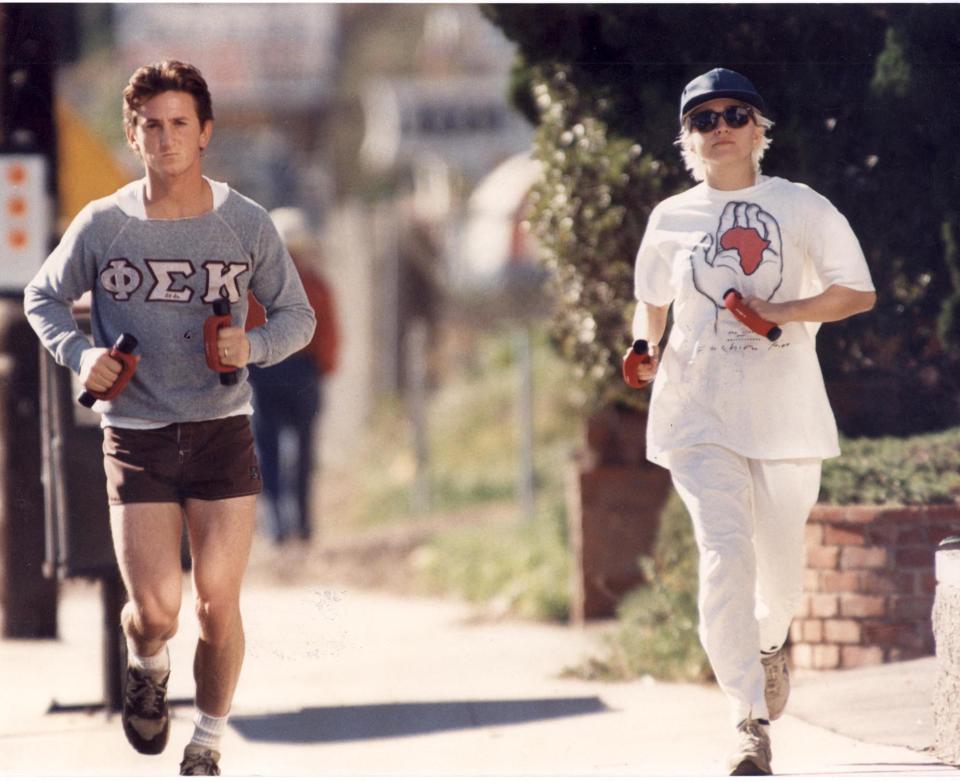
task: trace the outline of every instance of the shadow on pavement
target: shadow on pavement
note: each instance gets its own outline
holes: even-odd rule
[[[875,778],[879,775],[907,775],[922,776],[933,775],[947,767],[946,765],[937,761],[920,763],[891,763],[887,762],[869,763],[848,763],[840,765],[828,771],[820,772],[805,771],[799,774],[783,773],[778,773],[777,776],[824,777],[834,778],[841,777],[860,777]]]
[[[231,718],[230,726],[248,740],[289,743],[326,743],[399,737],[471,728],[523,723],[606,712],[608,708],[598,697],[553,699],[404,703],[304,708],[297,712]]]

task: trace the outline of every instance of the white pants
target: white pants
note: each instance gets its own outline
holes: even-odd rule
[[[672,480],[691,517],[699,552],[699,636],[720,686],[729,697],[735,724],[746,718],[768,719],[764,698],[764,674],[759,655],[782,647],[803,594],[804,526],[819,493],[821,459],[754,461],[717,445],[700,445],[672,451],[667,455]]]

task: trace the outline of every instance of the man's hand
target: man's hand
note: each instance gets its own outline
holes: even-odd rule
[[[116,381],[123,369],[123,365],[109,355],[109,348],[91,348],[82,352],[79,378],[81,383],[86,390],[96,393],[103,393],[110,389]]]
[[[219,329],[217,336],[217,347],[218,355],[222,364],[239,368],[246,366],[250,357],[250,344],[242,327],[230,326]]]

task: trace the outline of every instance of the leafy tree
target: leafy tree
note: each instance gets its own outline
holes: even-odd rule
[[[942,427],[960,419],[960,160],[952,139],[960,125],[960,105],[951,98],[960,73],[956,44],[960,7],[953,5],[643,5],[489,5],[483,12],[519,46],[512,87],[515,105],[538,125],[536,152],[545,167],[532,220],[562,292],[555,331],[558,345],[593,383],[594,400],[601,405],[616,393],[619,359],[629,340],[629,318],[633,311],[631,269],[649,210],[658,200],[692,185],[673,146],[680,91],[691,77],[720,64],[747,74],[765,97],[774,123],[773,144],[764,164],[767,170],[808,184],[832,200],[850,221],[864,248],[879,294],[878,307],[868,315],[823,327],[818,346],[828,383],[835,391],[845,383],[879,390],[839,418],[848,434],[897,433]],[[880,394],[897,403],[886,417],[864,409]]]

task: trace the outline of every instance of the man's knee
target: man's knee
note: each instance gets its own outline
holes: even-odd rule
[[[241,626],[241,621],[239,601],[232,597],[205,596],[201,595],[196,598],[195,609],[199,624],[201,639],[215,646],[224,644],[231,639]]]
[[[154,596],[140,596],[130,601],[123,611],[131,618],[126,624],[132,624],[134,631],[145,639],[160,639],[167,640],[175,634],[178,624],[179,602]]]

